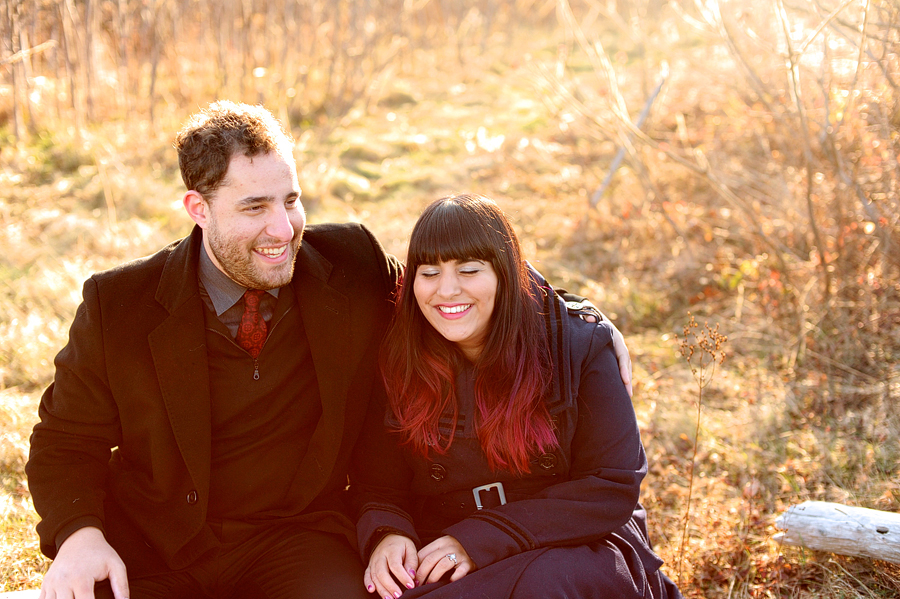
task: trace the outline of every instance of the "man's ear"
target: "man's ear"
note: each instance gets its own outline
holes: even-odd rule
[[[209,206],[207,202],[201,194],[194,190],[190,190],[185,195],[183,199],[183,204],[186,211],[190,218],[201,228],[205,229],[210,218],[209,211]]]

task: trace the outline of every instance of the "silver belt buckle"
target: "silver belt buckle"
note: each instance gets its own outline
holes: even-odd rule
[[[496,488],[498,492],[500,501],[500,505],[504,505],[507,503],[503,486],[501,482],[496,482],[473,488],[473,492],[475,503],[477,510],[483,510],[483,505],[480,499],[480,493],[483,491],[489,491]]]

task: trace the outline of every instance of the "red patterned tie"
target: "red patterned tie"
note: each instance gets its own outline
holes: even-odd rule
[[[236,342],[254,358],[257,358],[265,342],[267,334],[267,325],[259,310],[261,298],[265,291],[249,289],[244,293],[244,309],[236,337]]]

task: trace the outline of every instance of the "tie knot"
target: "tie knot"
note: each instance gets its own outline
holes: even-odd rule
[[[259,307],[261,299],[265,291],[254,289],[249,289],[244,293],[245,306],[245,310],[252,311],[257,311]]]

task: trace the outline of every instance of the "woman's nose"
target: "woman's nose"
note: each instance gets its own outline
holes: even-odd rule
[[[443,297],[449,298],[458,294],[459,290],[458,278],[456,273],[451,272],[449,273],[441,273],[439,280],[438,293]]]

